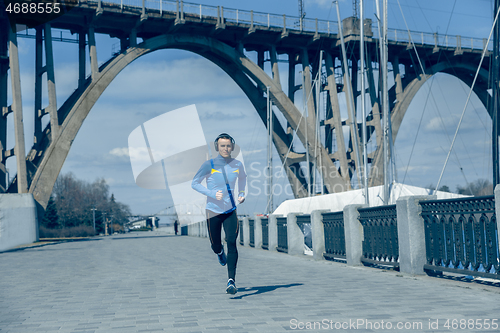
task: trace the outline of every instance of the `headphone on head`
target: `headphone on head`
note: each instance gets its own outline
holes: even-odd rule
[[[218,151],[218,140],[221,139],[227,139],[231,140],[231,143],[234,150],[235,141],[229,134],[225,133],[221,133],[214,141],[215,150]]]

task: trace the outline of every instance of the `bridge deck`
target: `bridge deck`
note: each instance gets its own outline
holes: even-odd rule
[[[500,311],[499,297],[500,287],[494,284],[488,285],[428,277],[403,276],[399,273],[369,268],[356,268],[333,262],[316,262],[307,257],[297,257],[245,247],[239,247],[240,257],[237,278],[238,292],[235,296],[225,295],[226,269],[220,266],[210,249],[208,239],[167,235],[157,232],[148,232],[116,236],[86,241],[56,244],[0,254],[0,331],[5,332],[139,332],[143,331],[190,332],[279,332],[294,329],[299,322],[305,323],[325,320],[342,323],[360,320],[371,322],[374,331],[387,331],[376,326],[392,323],[394,332],[398,321],[404,324],[423,323],[421,328],[416,327],[407,331],[450,331],[444,327],[446,319],[469,320],[498,319]],[[439,319],[439,329],[429,329],[429,319],[433,324]],[[366,324],[356,328],[367,332]],[[465,328],[462,332],[473,331]]]

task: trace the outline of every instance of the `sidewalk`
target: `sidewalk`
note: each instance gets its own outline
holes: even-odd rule
[[[167,235],[159,232],[148,232],[114,236],[83,241],[53,244],[0,254],[0,332],[214,332],[277,332],[305,330],[312,332],[336,331],[393,332],[500,332],[500,327],[485,329],[485,319],[500,321],[500,283],[488,284],[470,283],[423,276],[419,277],[404,276],[397,272],[361,267],[349,267],[340,263],[323,261],[317,262],[308,257],[297,257],[246,247],[239,247],[239,260],[236,280],[239,291],[236,295],[226,295],[227,268],[219,266],[206,238]],[[470,326],[460,330],[460,321]],[[457,330],[451,328],[455,322]],[[449,329],[444,326],[448,320]]]

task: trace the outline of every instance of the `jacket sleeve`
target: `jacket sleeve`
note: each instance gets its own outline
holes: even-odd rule
[[[245,172],[243,163],[241,163],[239,167],[240,170],[238,178],[238,192],[239,190],[238,196],[245,196],[246,180],[247,177]]]
[[[206,178],[211,175],[211,166],[208,160],[206,163],[205,161],[197,172],[192,181],[191,187],[198,192],[207,196],[213,199],[216,199],[216,191],[212,191],[207,188],[200,183]]]

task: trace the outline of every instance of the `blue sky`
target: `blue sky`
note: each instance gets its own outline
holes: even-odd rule
[[[104,177],[118,201],[128,204],[135,214],[153,214],[172,204],[168,191],[143,189],[135,185],[127,149],[128,135],[138,126],[150,119],[169,111],[192,104],[197,106],[207,141],[211,141],[221,132],[230,132],[243,150],[249,178],[249,198],[239,209],[239,213],[251,214],[264,211],[265,203],[263,171],[266,163],[266,130],[249,100],[234,82],[217,66],[195,54],[178,50],[162,50],[142,57],[123,70],[100,97],[78,133],[61,172],[72,172],[78,178],[90,181]],[[410,106],[396,140],[396,164],[399,182],[422,187],[437,182],[469,90],[467,86],[450,76],[440,73],[429,81],[419,92]],[[443,0],[439,1],[417,0],[399,0],[404,17],[401,12],[398,1],[390,0],[389,5],[389,24],[391,28],[406,30],[406,23],[410,30],[487,39],[493,20],[493,0]],[[464,121],[441,184],[449,186],[453,190],[458,186],[482,178],[491,179],[491,121],[480,101],[474,95],[466,111]],[[78,74],[78,44],[54,43],[58,107],[76,87]],[[19,39],[25,132],[28,138],[27,148],[31,147],[30,134],[33,130],[32,113],[34,96],[34,41],[29,39]],[[252,1],[214,1],[204,0],[197,3],[276,14],[298,15],[298,5],[296,0]],[[329,0],[304,0],[306,17],[336,21],[336,9]],[[97,50],[100,64],[110,58],[114,47],[118,46],[118,40],[98,35]],[[342,19],[352,15],[352,0],[339,1]],[[374,19],[374,1],[365,1],[365,16]],[[283,177],[274,179],[280,189],[285,189],[288,181]],[[282,84],[286,90],[286,64],[280,67]],[[275,205],[292,196],[283,193],[275,197]],[[8,136],[9,150],[13,145],[13,132],[10,126]],[[6,167],[15,172],[15,159],[9,159]],[[303,105],[300,91],[296,103],[300,111]],[[274,164],[277,173],[280,162],[275,153]],[[255,54],[247,54],[252,60]]]

